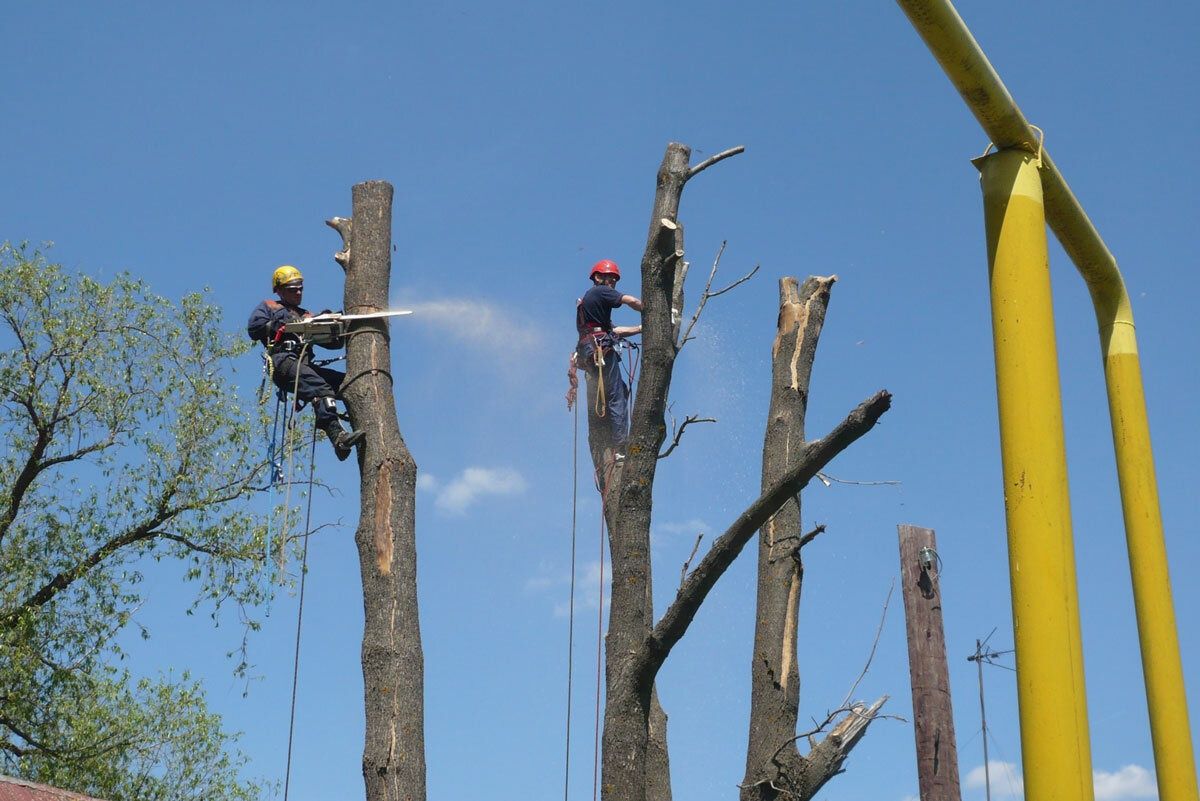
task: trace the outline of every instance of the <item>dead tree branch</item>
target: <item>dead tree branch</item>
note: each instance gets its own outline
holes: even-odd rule
[[[681,349],[692,337],[691,332],[698,321],[707,302],[711,298],[721,295],[750,280],[761,267],[757,264],[750,272],[723,288],[715,292],[711,291],[711,287],[719,266],[720,260],[728,241],[723,241],[714,259],[706,285],[701,295],[696,309],[683,336],[679,341],[677,349]]]
[[[673,426],[674,435],[671,445],[664,451],[658,455],[659,460],[665,458],[671,454],[680,443],[683,432],[688,425],[694,423],[717,423],[716,418],[699,417],[698,415],[690,415],[685,418],[682,424],[677,427]]]
[[[881,616],[869,654],[861,673],[852,685],[843,701],[843,706],[847,704],[857,689],[862,680],[866,675],[873,661],[886,619],[887,612],[890,604],[890,600],[894,591],[895,583],[894,578],[891,584],[881,612]]]
[[[709,167],[723,160],[739,154],[745,151],[745,146],[736,146],[721,152],[690,168],[686,174],[685,181],[689,180],[697,175]]]
[[[700,544],[703,538],[703,531],[697,535],[697,537],[689,556],[682,565],[680,577],[680,589],[682,587],[693,559],[696,555]]]

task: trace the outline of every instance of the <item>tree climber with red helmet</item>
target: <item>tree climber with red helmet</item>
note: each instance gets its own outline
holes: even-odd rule
[[[311,318],[313,314],[300,306],[303,289],[303,277],[298,269],[289,264],[275,269],[272,279],[273,289],[280,300],[266,299],[256,306],[249,319],[246,329],[249,337],[267,347],[271,366],[271,376],[276,386],[287,392],[296,391],[297,401],[312,402],[318,426],[324,431],[333,445],[337,458],[344,461],[353,451],[353,447],[363,436],[363,431],[346,431],[340,421],[336,403],[336,394],[345,376],[342,372],[313,364],[311,347],[304,347],[299,337],[286,331],[287,324]],[[344,341],[322,347],[343,348]]]
[[[577,303],[576,324],[579,337],[577,347],[571,354],[568,375],[570,386],[567,395],[568,409],[572,408],[577,396],[578,381],[576,370],[583,369],[586,378],[589,431],[589,442],[595,464],[600,465],[606,448],[611,448],[616,458],[623,458],[628,431],[629,388],[622,377],[616,346],[620,337],[639,334],[642,325],[614,327],[611,320],[612,309],[625,305],[641,313],[644,304],[637,297],[619,292],[615,287],[621,276],[617,263],[606,259],[598,262],[591,268],[590,279],[593,285]]]

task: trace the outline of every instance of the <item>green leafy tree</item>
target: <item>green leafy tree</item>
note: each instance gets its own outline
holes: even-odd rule
[[[229,365],[248,348],[240,338],[221,333],[219,312],[199,295],[190,295],[177,304],[152,294],[143,282],[123,274],[107,283],[67,272],[30,248],[0,245],[0,424],[6,439],[0,458],[0,767],[2,771],[115,800],[257,798],[261,788],[238,777],[244,760],[205,703],[201,686],[187,675],[136,681],[119,664],[122,656],[115,639],[151,588],[142,573],[158,561],[182,560],[197,593],[189,611],[233,606],[248,629],[256,627],[247,612],[264,599],[261,572],[265,529],[244,502],[264,478],[257,415],[229,381]]]

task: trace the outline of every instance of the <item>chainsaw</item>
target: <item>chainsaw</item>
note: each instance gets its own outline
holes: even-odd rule
[[[296,322],[289,323],[285,326],[287,334],[293,334],[310,343],[328,345],[338,342],[351,330],[355,323],[365,320],[380,319],[409,315],[414,313],[410,310],[398,310],[364,314],[346,314],[327,312]]]

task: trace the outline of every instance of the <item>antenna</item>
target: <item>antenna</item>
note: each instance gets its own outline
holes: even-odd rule
[[[977,664],[983,747],[986,799],[991,801],[990,784],[990,768],[989,764],[986,717],[984,698],[984,687],[982,666],[985,662],[989,664],[995,664],[994,659],[1013,652],[1013,650],[998,652],[987,650],[987,643],[996,630],[995,627],[983,641],[976,639],[976,652],[966,659]]]

